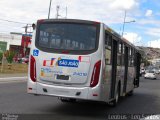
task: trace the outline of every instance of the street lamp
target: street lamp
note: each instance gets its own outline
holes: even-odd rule
[[[126,10],[125,13],[123,25],[122,34],[122,38],[123,36],[125,24],[126,23],[137,22],[134,20],[130,21],[126,21]]]
[[[50,12],[52,0],[50,0],[49,8],[48,15],[48,20],[50,16]]]

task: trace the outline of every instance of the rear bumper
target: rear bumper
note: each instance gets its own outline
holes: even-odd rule
[[[50,85],[39,83],[37,85],[37,94],[48,95],[52,96],[65,97],[73,98],[84,99],[88,97],[88,87],[78,88],[73,87],[57,86]],[[46,93],[44,90],[45,88],[47,91]],[[78,94],[80,95],[77,95]]]
[[[64,86],[60,86],[45,84],[37,82],[36,83],[30,82],[28,82],[28,93],[32,94],[41,95],[53,96],[60,97],[72,98],[79,99],[88,100],[101,101],[100,98],[100,91],[95,87],[96,88],[86,87],[72,87]],[[30,90],[32,89],[29,90],[29,87],[30,89],[32,85],[34,89]]]

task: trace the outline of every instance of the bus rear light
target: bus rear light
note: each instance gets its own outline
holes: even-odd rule
[[[35,59],[31,54],[30,61],[30,77],[33,82],[36,82],[36,63]]]
[[[101,65],[101,60],[99,60],[94,66],[94,68],[92,74],[90,85],[90,87],[94,87],[98,84],[99,80],[100,71]]]

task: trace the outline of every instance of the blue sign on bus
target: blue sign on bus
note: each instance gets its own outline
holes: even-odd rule
[[[69,67],[76,67],[77,68],[79,64],[79,60],[75,60],[65,59],[62,59],[58,60],[58,66]]]
[[[39,54],[39,50],[33,50],[33,56],[38,56]]]

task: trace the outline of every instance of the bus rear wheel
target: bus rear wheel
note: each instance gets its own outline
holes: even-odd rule
[[[134,92],[132,89],[128,94],[128,96],[132,96]]]
[[[108,105],[112,107],[115,107],[117,104],[119,100],[120,96],[120,85],[118,85],[117,91],[115,97],[115,99],[109,102]]]

